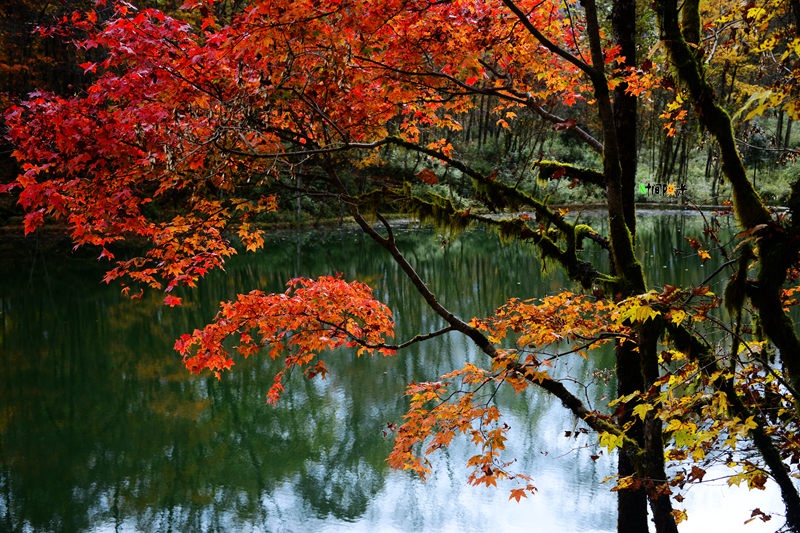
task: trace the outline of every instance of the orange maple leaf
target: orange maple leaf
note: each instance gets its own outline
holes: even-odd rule
[[[509,500],[513,499],[517,501],[518,502],[523,498],[527,498],[527,494],[525,493],[525,489],[521,488],[516,488],[518,489],[512,489],[510,492]]]

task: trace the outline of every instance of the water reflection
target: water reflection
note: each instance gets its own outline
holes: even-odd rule
[[[209,321],[218,302],[250,289],[281,290],[287,278],[336,272],[368,282],[395,311],[399,338],[441,327],[441,321],[429,313],[397,267],[358,232],[332,231],[277,235],[260,255],[234,258],[224,275],[212,275],[195,291],[185,293],[182,309],[164,309],[157,294],[134,303],[119,296],[117,288],[99,285],[103,267],[90,259],[49,257],[26,248],[23,254],[6,253],[0,264],[0,525],[2,531],[312,531],[528,531],[533,524],[545,531],[614,531],[614,497],[600,481],[614,470],[613,458],[590,459],[598,451],[590,436],[574,436],[579,424],[551,399],[530,393],[500,395],[512,433],[508,456],[518,459],[520,469],[533,474],[540,493],[519,504],[508,501],[508,492],[467,487],[465,461],[474,451],[460,442],[433,460],[437,473],[426,483],[385,467],[392,440],[382,435],[388,421],[399,421],[405,409],[404,388],[409,381],[431,379],[479,356],[465,339],[451,334],[388,359],[357,359],[343,350],[331,361],[328,380],[309,382],[294,375],[278,407],[266,407],[263,401],[274,371],[270,362],[258,356],[238,364],[222,381],[188,375],[171,348],[175,337]],[[464,317],[488,314],[509,297],[541,295],[571,287],[557,271],[544,273],[533,252],[523,245],[504,246],[481,230],[451,237],[415,228],[399,232],[403,250],[443,303]],[[707,275],[696,255],[675,255],[675,229],[699,232],[698,219],[679,217],[640,222],[639,248],[653,283],[695,283]],[[557,371],[588,382],[596,369],[613,366],[609,353],[598,353],[590,360],[577,359]],[[598,381],[587,394],[598,403],[614,384]],[[586,257],[601,257],[602,252],[587,245]]]

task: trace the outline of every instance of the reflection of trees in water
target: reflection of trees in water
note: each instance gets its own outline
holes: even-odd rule
[[[716,251],[716,247],[712,240],[704,235],[704,223],[714,224],[718,229],[718,236],[722,244],[727,246],[737,232],[735,219],[732,214],[719,216],[708,213],[702,216],[694,210],[680,213],[670,213],[648,212],[640,213],[637,225],[637,250],[652,288],[660,288],[665,283],[684,287],[698,284],[714,271],[715,266],[725,261]],[[712,255],[712,260],[703,264],[696,251],[691,249],[685,238],[698,239]],[[720,275],[713,283],[722,284],[727,279]],[[723,286],[712,285],[712,290],[722,293]]]
[[[232,258],[225,274],[211,274],[195,291],[182,293],[186,305],[180,309],[163,308],[156,293],[134,303],[119,296],[117,288],[101,285],[97,263],[36,256],[35,271],[23,257],[4,261],[0,267],[0,361],[3,371],[0,383],[0,530],[84,531],[102,524],[165,531],[249,529],[275,529],[287,515],[353,521],[364,515],[375,495],[385,489],[391,437],[381,435],[388,422],[400,422],[407,404],[402,392],[409,381],[434,379],[478,356],[469,342],[452,334],[385,359],[358,359],[344,349],[328,357],[331,372],[325,381],[308,381],[295,374],[276,408],[266,407],[264,397],[272,378],[271,363],[261,355],[240,363],[220,381],[188,374],[171,348],[175,337],[211,320],[219,302],[254,288],[276,292],[292,276],[337,272],[369,282],[396,313],[399,340],[441,327],[396,267],[358,233],[309,232],[301,235],[282,233],[260,255]],[[464,317],[488,314],[510,296],[536,297],[568,288],[557,270],[544,273],[534,254],[522,245],[501,246],[495,237],[479,231],[446,238],[431,230],[400,231],[401,247],[440,299]],[[566,462],[570,491],[592,491],[604,470],[585,458],[590,449],[565,454],[579,443],[563,436],[576,425],[553,401],[528,393],[501,395],[514,440],[510,451],[532,475],[551,469],[555,461]],[[640,222],[638,240],[647,267],[656,279],[662,264],[701,280],[711,266],[700,268],[696,256],[676,256],[671,250],[684,244],[674,231],[702,233],[698,216]],[[588,360],[569,358],[568,375],[578,381],[589,379],[595,366],[611,364],[604,354],[592,354]],[[457,463],[452,483],[464,487]],[[470,449],[453,448],[453,460]],[[570,501],[594,497],[570,494]],[[584,254],[598,254],[588,243]]]

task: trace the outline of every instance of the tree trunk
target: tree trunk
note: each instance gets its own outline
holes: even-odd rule
[[[655,415],[655,410],[647,412],[644,422],[644,467],[645,483],[656,529],[656,533],[678,533],[677,525],[672,513],[673,509],[670,497],[671,493],[667,482],[666,466],[664,456],[663,430],[661,421]],[[638,347],[641,359],[641,372],[645,386],[642,390],[647,391],[660,376],[660,371],[658,361],[658,340],[663,330],[664,323],[660,320],[650,320],[640,325],[638,331]]]
[[[617,533],[645,533],[649,532],[647,504],[647,494],[643,485],[635,488],[619,490],[617,494],[617,506],[618,514]],[[641,367],[638,351],[634,350],[632,346],[624,343],[616,346],[616,363],[617,393],[619,397],[643,390]],[[644,435],[642,422],[632,412],[636,404],[632,401],[625,405],[625,410],[620,419],[620,423],[633,422],[633,426],[628,430],[628,436],[637,442],[644,449]],[[639,474],[637,467],[638,459],[623,451],[619,452],[618,467],[618,474],[620,478]]]
[[[638,156],[637,135],[637,98],[626,92],[627,84],[619,84],[614,91],[614,122],[617,133],[617,140],[619,147],[619,157],[621,172],[623,206],[626,222],[631,233],[635,237],[635,209],[634,198]],[[636,46],[636,0],[617,0],[613,3],[612,14],[612,29],[615,43],[621,47],[620,54],[625,57],[624,67],[637,67]]]
[[[636,218],[634,196],[638,156],[637,135],[637,98],[625,92],[626,84],[620,84],[614,90],[614,124],[619,145],[624,218],[633,239],[635,239]],[[619,490],[617,497],[618,520],[616,529],[620,533],[648,533],[647,495],[644,487]],[[615,43],[621,47],[621,53],[625,58],[625,66],[636,67],[636,0],[615,0],[612,11],[612,26]],[[628,343],[620,343],[616,349],[616,371],[618,396],[628,395],[638,390],[644,390],[638,352]],[[634,422],[627,434],[643,447],[644,441],[643,426],[632,413],[634,405],[626,405],[620,423]],[[636,459],[621,451],[618,460],[618,474],[620,479],[637,474]]]
[[[656,182],[661,183],[667,181],[668,177],[673,171],[674,164],[677,151],[675,147],[675,137],[664,134],[663,137],[663,142],[661,146],[661,153],[659,159],[660,163],[656,177]]]

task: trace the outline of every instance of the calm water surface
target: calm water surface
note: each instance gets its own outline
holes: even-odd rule
[[[405,351],[392,358],[356,358],[344,349],[328,359],[331,372],[325,381],[293,378],[277,408],[264,405],[274,371],[269,361],[257,356],[238,364],[221,380],[189,375],[172,349],[174,338],[211,320],[220,301],[250,290],[282,291],[288,278],[334,273],[368,282],[395,311],[399,339],[441,327],[391,261],[362,235],[345,229],[322,232],[282,233],[269,241],[263,253],[234,258],[224,274],[211,275],[196,291],[184,293],[184,308],[164,308],[157,293],[133,302],[119,295],[118,287],[101,285],[102,266],[91,260],[45,255],[32,242],[3,249],[0,272],[0,530],[12,532],[41,531],[253,531],[276,532],[315,531],[483,531],[610,532],[615,530],[615,497],[601,481],[615,471],[614,457],[589,458],[598,452],[591,436],[565,437],[581,426],[556,402],[533,392],[500,395],[499,400],[511,429],[508,456],[533,477],[540,492],[518,504],[508,500],[508,486],[497,490],[467,486],[465,461],[475,451],[460,441],[433,459],[435,474],[425,483],[407,473],[390,471],[384,463],[393,443],[384,433],[388,423],[400,421],[407,405],[402,393],[407,382],[432,379],[481,356],[462,338],[453,334]],[[542,266],[528,247],[502,245],[489,233],[474,231],[451,237],[428,229],[401,230],[401,247],[443,303],[465,318],[486,315],[511,296],[540,296],[570,287],[554,264]],[[647,267],[651,284],[699,282],[711,272],[687,247],[681,236],[700,234],[699,217],[644,214],[641,219],[639,252]],[[689,524],[681,531],[740,530],[752,507],[781,511],[775,493],[724,492],[713,486],[688,493]],[[596,377],[596,371],[613,367],[612,354],[596,352],[590,359],[564,362],[557,373],[591,384],[586,400],[597,405],[615,386]],[[772,531],[781,524],[756,525],[745,531]],[[603,255],[589,246],[583,253],[594,261]]]

